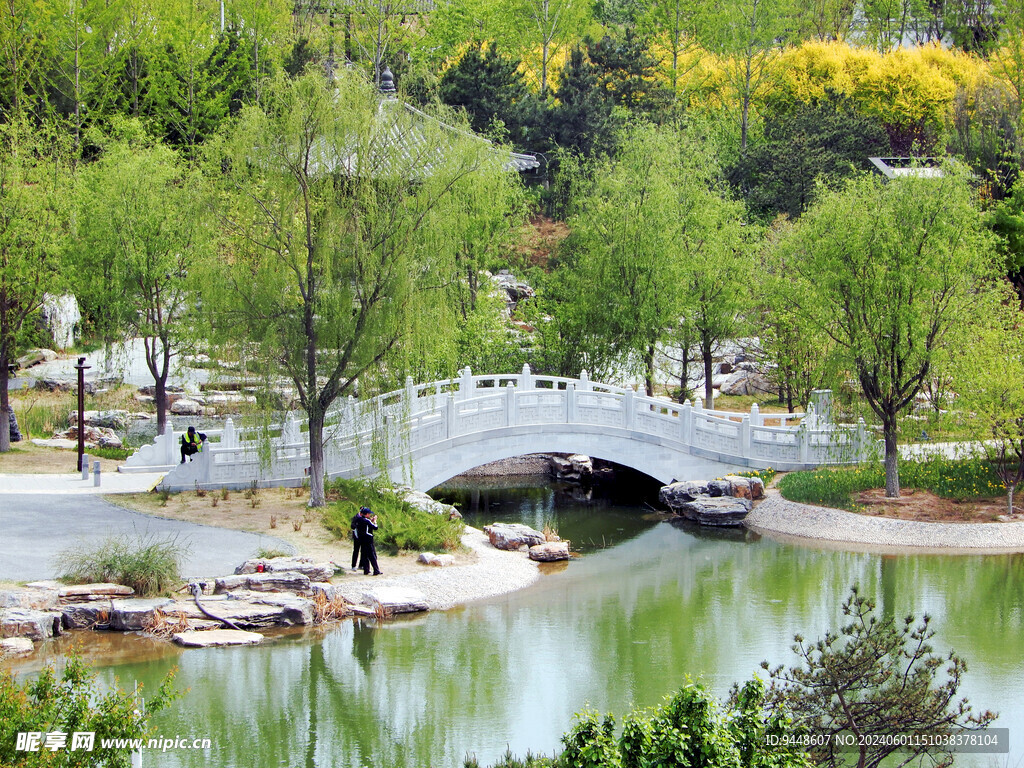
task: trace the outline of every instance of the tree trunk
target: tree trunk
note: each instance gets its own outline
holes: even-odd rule
[[[1007,484],[1008,510],[1008,514],[1013,516],[1014,512],[1014,508],[1013,501],[1015,489],[1015,484],[1009,483]]]
[[[646,393],[648,397],[654,397],[654,363],[655,349],[654,345],[649,345],[646,351],[645,358],[645,381]]]
[[[885,498],[900,498],[900,486],[896,430],[896,426],[893,420],[885,420],[883,427],[883,433],[885,449],[884,465],[885,469]]]
[[[167,419],[167,402],[166,377],[155,377],[154,400],[157,412],[157,435],[163,435],[166,427]]]
[[[323,439],[323,428],[326,414],[317,406],[311,407],[308,414],[309,422],[310,476],[310,498],[307,506],[314,507],[322,507],[326,505],[324,482],[325,469],[324,464]]]
[[[11,409],[9,401],[8,360],[8,353],[6,345],[0,345],[0,453],[8,452],[11,448],[10,437],[10,415]]]
[[[705,406],[710,408],[713,403],[713,363],[711,343],[708,341],[702,344],[702,357],[704,366],[705,386]]]
[[[687,400],[688,390],[688,371],[689,363],[688,346],[684,345],[682,352],[681,369],[679,380],[680,386],[680,392],[678,400],[680,404],[684,404]]]

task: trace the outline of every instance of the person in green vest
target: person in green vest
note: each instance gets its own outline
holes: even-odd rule
[[[185,463],[186,457],[190,457],[202,450],[202,445],[206,440],[208,436],[204,433],[197,433],[194,426],[189,426],[186,433],[182,435],[181,444],[181,463]]]

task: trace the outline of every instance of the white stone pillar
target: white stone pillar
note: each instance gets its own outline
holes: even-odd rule
[[[462,370],[459,390],[460,394],[460,400],[464,401],[473,397],[475,390],[471,368],[467,366]]]
[[[750,418],[750,424],[753,426],[763,426],[763,419],[760,414],[758,405],[756,402],[751,405]]]
[[[565,390],[566,406],[566,423],[573,424],[576,420],[576,388],[574,382],[568,382]]]
[[[516,393],[515,388],[512,382],[508,382],[505,389],[506,394],[505,398],[506,426],[516,426],[517,418],[516,399],[515,401]]]
[[[741,422],[739,431],[740,443],[740,455],[744,458],[750,458],[751,454],[751,416],[744,416]]]
[[[680,441],[687,445],[691,444],[692,438],[692,405],[688,399],[681,407],[679,416],[680,426]]]
[[[456,436],[456,402],[453,393],[449,392],[445,402],[446,420],[446,438],[450,439]]]
[[[633,429],[634,419],[634,391],[631,387],[627,387],[621,402],[624,416],[623,424],[625,429],[629,430]]]
[[[221,440],[219,445],[224,448],[236,448],[238,440],[234,424],[232,419],[228,417],[225,422]]]
[[[592,383],[590,382],[589,375],[586,369],[583,369],[580,374],[579,381],[579,391],[592,391]]]
[[[162,436],[162,444],[159,452],[162,458],[162,464],[176,464],[181,457],[175,455],[176,442],[172,423],[170,419],[166,420],[164,433]],[[161,442],[158,438],[157,442]]]
[[[417,400],[415,391],[414,382],[411,375],[406,377],[405,381],[404,396],[408,414],[412,415],[416,413],[416,400]]]
[[[519,379],[519,388],[524,391],[529,390],[534,388],[534,383],[529,364],[528,363],[524,363]]]
[[[796,431],[796,437],[799,447],[799,454],[801,463],[807,464],[809,460],[810,442],[810,433],[804,421],[798,427]]]

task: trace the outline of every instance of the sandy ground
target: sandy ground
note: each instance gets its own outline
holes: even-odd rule
[[[28,441],[14,443],[10,452],[0,453],[0,474],[61,474],[75,471],[77,463],[77,451],[37,446]],[[117,466],[124,462],[100,458],[101,471],[105,473],[117,471]]]

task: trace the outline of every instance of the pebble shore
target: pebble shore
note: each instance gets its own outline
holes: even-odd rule
[[[442,567],[423,566],[419,571],[394,577],[384,576],[373,580],[372,585],[363,581],[349,585],[338,585],[336,592],[352,602],[359,603],[367,589],[383,586],[395,586],[410,587],[423,593],[431,610],[444,610],[472,601],[506,594],[527,587],[539,578],[538,564],[529,559],[525,551],[512,552],[495,549],[481,530],[467,526],[462,539],[462,544],[476,554],[476,560],[473,564]]]
[[[984,551],[1024,551],[1024,522],[988,523],[940,523],[909,521],[861,515],[841,510],[787,501],[775,490],[767,492],[767,497],[750,512],[744,522],[747,527],[757,532],[814,540],[891,548],[917,548],[975,555]]]

